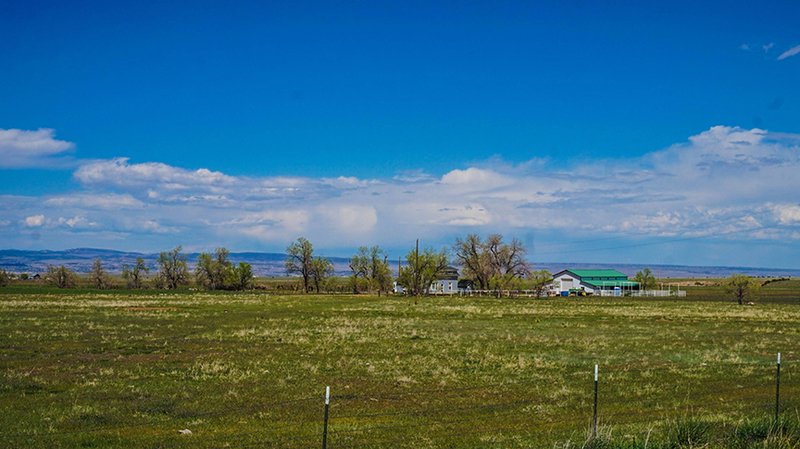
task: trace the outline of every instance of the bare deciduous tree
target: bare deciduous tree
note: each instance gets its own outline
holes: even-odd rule
[[[409,252],[406,257],[407,265],[401,268],[398,278],[398,282],[406,288],[409,294],[417,296],[427,293],[432,283],[447,267],[447,254],[445,250],[437,252],[430,248],[426,248],[424,251],[420,252],[417,247]]]
[[[226,248],[217,248],[213,255],[209,253],[200,253],[197,264],[195,268],[195,276],[197,284],[209,290],[217,290],[226,288],[226,281],[230,272],[233,268],[232,263],[228,260],[229,252]]]
[[[317,257],[312,259],[310,266],[309,276],[317,293],[319,293],[326,280],[334,274],[334,270],[333,265],[327,258]]]
[[[181,286],[188,284],[188,269],[185,255],[181,253],[182,247],[178,246],[167,252],[161,252],[158,259],[159,270],[157,279],[160,286],[167,289],[175,289]]]
[[[144,277],[149,271],[145,263],[143,258],[139,257],[138,256],[133,267],[123,266],[122,275],[127,282],[127,288],[137,289],[142,288],[144,284]]]
[[[102,265],[101,259],[97,258],[93,261],[92,269],[90,274],[90,278],[93,286],[98,289],[105,289],[109,287],[109,282],[108,277]]]
[[[520,240],[514,239],[509,243],[504,243],[502,235],[492,234],[483,242],[479,236],[471,234],[464,239],[457,239],[454,249],[457,264],[461,266],[463,275],[474,282],[477,288],[481,290],[492,288],[499,290],[506,288],[513,282],[529,275],[530,271],[530,266],[526,259],[526,250]]]
[[[352,272],[352,276],[354,291],[357,294],[358,278],[362,276],[366,283],[367,291],[371,292],[377,290],[379,296],[382,291],[388,291],[391,286],[392,278],[388,263],[388,259],[384,251],[378,246],[369,247],[363,246],[358,248],[358,253],[352,257],[349,265]]]
[[[61,288],[71,288],[75,286],[77,279],[77,275],[71,270],[62,265],[57,267],[53,266],[48,266],[47,272],[45,275],[45,281],[51,285]]]
[[[470,234],[463,240],[457,238],[454,248],[454,252],[456,264],[462,267],[462,276],[471,280],[479,290],[483,290],[488,289],[492,272],[489,258],[484,245],[479,236],[475,234]]]
[[[300,237],[286,249],[287,257],[285,264],[285,268],[288,274],[299,274],[302,278],[304,292],[309,292],[310,286],[309,280],[311,275],[313,256],[313,246],[305,237]]]
[[[755,279],[749,276],[742,274],[734,274],[727,279],[725,283],[726,292],[732,295],[737,301],[739,305],[744,305],[748,300],[752,300],[757,294],[760,288],[760,283]]]

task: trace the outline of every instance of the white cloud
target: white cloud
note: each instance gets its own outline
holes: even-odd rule
[[[336,188],[362,188],[380,182],[373,180],[363,180],[356,177],[350,177],[340,176],[336,178],[323,178],[322,182]]]
[[[65,159],[61,156],[74,149],[74,144],[69,142],[55,139],[53,129],[42,128],[34,131],[15,129],[0,129],[0,168],[21,168],[40,167],[47,168],[64,165]]]
[[[698,146],[707,146],[706,150],[727,150],[738,147],[743,144],[747,144],[752,145],[761,142],[766,134],[766,130],[756,129],[747,130],[736,127],[718,126],[712,126],[709,130],[695,136],[690,137],[688,140]]]
[[[781,224],[793,224],[800,223],[800,205],[794,204],[785,204],[783,205],[773,205],[772,210],[777,218]]]
[[[25,217],[24,222],[26,227],[40,227],[44,225],[45,221],[45,216],[40,214],[38,215],[34,215]]]
[[[350,204],[323,204],[317,210],[323,220],[324,225],[333,232],[340,234],[353,235],[363,235],[371,232],[378,222],[377,213],[375,207]]]
[[[501,186],[508,185],[514,181],[492,170],[471,167],[466,169],[455,169],[445,174],[441,179],[442,184],[464,188],[470,190],[486,190]]]
[[[117,158],[110,160],[94,161],[81,165],[74,175],[76,179],[85,185],[93,185],[109,187],[129,188],[155,186],[168,191],[182,191],[201,187],[213,191],[221,187],[231,185],[236,182],[236,178],[203,168],[195,170],[184,169],[157,162],[129,164],[127,158]]]
[[[488,225],[491,221],[491,215],[486,207],[478,203],[469,203],[467,204],[459,203],[455,197],[451,203],[438,201],[432,202],[420,198],[414,203],[406,205],[411,218],[418,223],[437,226],[455,226],[459,227]]]
[[[91,227],[97,224],[88,220],[82,216],[75,216],[73,217],[60,217],[55,221],[59,225],[66,226],[69,228],[86,228]]]
[[[143,201],[156,201],[162,203],[193,203],[219,207],[235,206],[242,201],[269,201],[293,198],[297,201],[333,197],[345,191],[361,189],[381,183],[374,180],[364,180],[354,177],[321,178],[287,177],[283,176],[258,178],[233,176],[204,168],[189,170],[157,162],[130,163],[128,158],[117,158],[109,160],[99,160],[86,163],[79,167],[73,175],[82,185],[94,189],[112,189],[125,191]]]
[[[783,60],[796,55],[800,53],[800,45],[797,45],[787,50],[780,55],[778,56],[777,60]]]
[[[135,227],[130,230],[137,232],[164,234],[172,233],[176,233],[180,231],[178,227],[165,226],[156,220],[150,219],[146,219],[144,220],[140,220]]]
[[[44,202],[44,206],[57,207],[75,207],[91,209],[112,209],[139,208],[143,207],[144,203],[138,200],[129,194],[123,194],[106,193],[102,194],[84,194],[60,195],[48,198]]]
[[[294,231],[299,232],[303,231],[309,220],[309,215],[307,211],[301,210],[264,210],[266,211],[251,212],[239,215],[220,224],[225,225],[241,225],[245,226],[258,225],[279,225],[290,228]]]
[[[386,245],[403,244],[416,238],[444,240],[468,232],[554,232],[565,235],[594,231],[640,236],[696,236],[733,235],[773,239],[790,238],[800,220],[797,193],[800,189],[800,135],[775,133],[764,130],[716,126],[673,146],[632,159],[561,161],[556,165],[542,159],[514,165],[495,158],[475,166],[455,167],[437,179],[420,171],[380,180],[349,177],[251,177],[235,176],[207,169],[192,170],[156,162],[132,163],[126,158],[87,162],[73,174],[83,189],[42,198],[1,196],[0,220],[11,223],[0,235],[13,243],[15,227],[49,227],[55,232],[105,232],[115,237],[136,236],[135,242],[160,241],[170,242],[179,237],[188,245],[268,245],[280,247],[302,234],[321,248],[374,243]],[[75,237],[68,240],[75,246],[95,244]]]
[[[305,233],[309,224],[311,214],[306,210],[293,209],[288,210],[272,210],[246,213],[227,221],[218,222],[219,230],[223,232],[230,229],[254,238],[258,241],[264,242],[289,241]]]
[[[421,169],[417,169],[413,170],[404,170],[395,175],[392,179],[399,182],[410,183],[426,182],[434,179],[434,177]]]

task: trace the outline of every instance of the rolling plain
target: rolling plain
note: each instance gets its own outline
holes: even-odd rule
[[[766,284],[754,306],[738,306],[713,284],[688,288],[686,298],[512,298],[423,297],[272,294],[268,291],[241,292],[57,289],[27,286],[0,288],[0,446],[7,447],[58,448],[99,447],[263,447],[302,448],[322,445],[324,387],[332,387],[327,447],[500,447],[799,447],[798,414],[800,407],[800,281],[783,281]],[[598,401],[599,438],[589,441],[593,409],[593,365],[599,364]],[[774,427],[777,351],[782,353],[780,396],[782,425]]]

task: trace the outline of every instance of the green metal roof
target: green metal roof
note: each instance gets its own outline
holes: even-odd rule
[[[598,287],[635,287],[639,285],[637,282],[631,281],[616,281],[610,280],[608,281],[584,281],[584,283]]]
[[[591,278],[600,277],[623,277],[627,278],[627,275],[616,270],[610,269],[586,270],[574,270],[570,269],[566,270],[582,278],[587,277]]]

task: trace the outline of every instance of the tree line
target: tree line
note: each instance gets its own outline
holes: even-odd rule
[[[175,289],[189,286],[193,281],[196,286],[209,290],[246,290],[252,288],[254,277],[251,264],[244,262],[234,263],[229,260],[229,251],[225,248],[218,248],[212,253],[199,253],[194,273],[190,273],[188,266],[188,258],[182,251],[182,246],[177,246],[171,250],[160,253],[156,263],[156,271],[154,277],[149,277],[150,269],[143,258],[138,257],[132,265],[123,264],[121,275],[128,289],[140,289],[150,287],[161,289]],[[59,288],[73,288],[77,286],[79,277],[73,270],[63,265],[49,266],[42,277],[46,284]],[[92,267],[87,277],[91,287],[98,289],[110,289],[113,285],[110,275],[106,271],[100,258],[93,260]],[[4,270],[0,269],[0,286],[7,285],[11,276]]]
[[[544,296],[552,283],[552,275],[546,270],[533,270],[527,259],[527,250],[517,238],[506,242],[501,234],[492,234],[484,239],[474,233],[457,239],[452,247],[452,263],[461,268],[460,279],[468,281],[474,290],[496,292],[515,290],[529,290],[536,296]],[[150,270],[141,256],[131,265],[123,265],[121,275],[129,289],[139,289],[149,287],[160,289],[178,289],[193,284],[207,290],[245,290],[253,288],[254,277],[251,265],[245,262],[235,263],[229,260],[230,252],[224,247],[199,254],[193,273],[189,271],[187,258],[180,245],[171,250],[160,253],[156,263],[156,271],[153,277],[149,277]],[[349,261],[350,274],[346,278],[348,289],[353,293],[385,294],[392,290],[395,279],[406,294],[416,296],[427,294],[431,285],[445,273],[451,260],[447,249],[419,248],[419,241],[405,256],[405,264],[398,260],[398,277],[393,277],[387,252],[379,246],[361,246]],[[287,274],[298,277],[304,293],[329,291],[335,278],[334,265],[326,258],[315,255],[312,243],[303,236],[287,246],[284,267]],[[723,284],[726,292],[740,304],[745,304],[756,296],[762,284],[748,276],[736,274],[726,279]],[[43,277],[47,284],[60,288],[71,288],[76,286],[79,276],[65,265],[48,267]],[[112,283],[99,258],[95,259],[88,277],[91,286],[98,289],[112,288]],[[642,290],[650,290],[656,288],[656,278],[648,267],[633,276]],[[6,271],[0,268],[0,287],[8,285],[12,276]],[[20,279],[27,279],[27,275],[20,275]]]
[[[384,250],[378,246],[361,246],[351,258],[348,265],[351,271],[347,279],[351,293],[372,292],[379,294],[392,290],[393,277],[388,262],[388,256]],[[302,285],[303,291],[307,293],[314,291],[319,292],[326,290],[335,273],[333,265],[327,258],[314,255],[313,244],[304,237],[300,237],[286,248],[286,259],[284,265],[287,274],[299,276]]]
[[[458,238],[452,248],[452,263],[461,268],[461,279],[468,281],[474,290],[500,292],[506,290],[530,290],[537,296],[543,296],[553,279],[547,270],[534,271],[526,258],[527,250],[517,238],[506,242],[501,234],[492,234],[484,239],[475,233],[462,238]],[[131,265],[122,265],[122,276],[128,289],[151,287],[162,289],[175,289],[189,286],[193,282],[198,287],[208,290],[245,290],[253,287],[253,274],[251,265],[244,262],[235,264],[229,260],[230,252],[222,247],[198,256],[193,274],[189,271],[187,258],[180,245],[171,250],[160,253],[156,263],[155,276],[149,277],[150,271],[143,258],[139,258]],[[346,278],[348,289],[353,293],[385,294],[392,291],[395,279],[406,294],[416,296],[427,294],[431,285],[448,269],[450,262],[448,249],[436,250],[430,247],[419,249],[419,241],[405,256],[405,264],[398,260],[397,278],[393,276],[387,252],[379,246],[360,246],[349,261],[350,274]],[[287,247],[284,267],[287,274],[298,278],[304,293],[330,291],[335,275],[334,267],[329,259],[314,254],[313,244],[306,238],[300,237]],[[70,288],[76,286],[78,275],[63,265],[49,267],[43,278],[48,284],[61,288]],[[89,284],[96,289],[109,289],[112,284],[100,259],[96,259],[88,276]],[[0,286],[3,281],[4,272],[0,277]]]
[[[472,282],[475,289],[496,291],[527,289],[536,292],[540,296],[545,292],[553,277],[545,270],[533,271],[526,258],[527,250],[517,238],[505,243],[501,234],[493,234],[483,240],[477,234],[470,234],[464,239],[458,239],[452,249],[454,257],[453,263],[462,268],[461,278]],[[445,273],[450,263],[447,249],[437,250],[427,247],[420,250],[418,242],[405,256],[405,264],[398,263],[397,283],[403,288],[406,294],[416,296],[427,294],[432,283]],[[387,252],[378,246],[361,246],[350,259],[348,282],[353,293],[375,293],[379,295],[391,291],[394,282]],[[304,292],[321,291],[333,275],[333,264],[327,259],[314,255],[313,243],[301,236],[287,248],[285,266],[287,274],[299,276]]]

